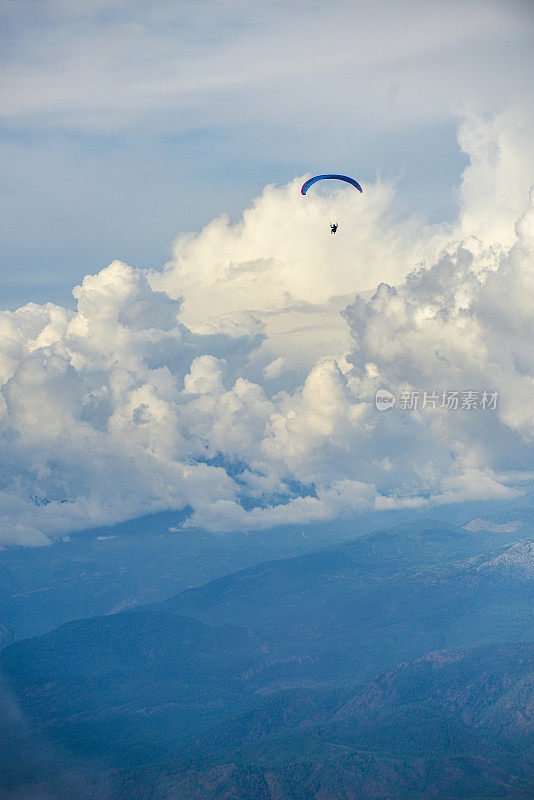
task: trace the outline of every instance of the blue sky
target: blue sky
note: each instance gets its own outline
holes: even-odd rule
[[[172,241],[180,232],[199,229],[222,211],[235,219],[267,183],[284,183],[298,175],[328,170],[350,172],[360,180],[395,177],[399,184],[398,211],[418,211],[433,220],[450,220],[456,212],[456,192],[466,159],[456,144],[457,120],[467,113],[491,114],[511,102],[526,103],[532,79],[532,4],[495,0],[450,2],[349,2],[288,4],[233,0],[201,2],[127,2],[6,0],[0,8],[2,30],[0,76],[4,85],[0,135],[1,213],[3,222],[1,306],[14,308],[29,300],[72,304],[71,289],[81,278],[118,258],[136,266],[159,267],[170,257]]]

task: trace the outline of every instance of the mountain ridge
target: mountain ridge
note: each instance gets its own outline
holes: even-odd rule
[[[532,678],[528,667],[532,658],[532,594],[529,572],[508,568],[518,554],[530,553],[529,541],[511,542],[500,534],[474,535],[439,522],[417,522],[295,557],[268,561],[217,579],[163,601],[114,614],[70,622],[52,632],[10,645],[0,652],[0,665],[33,737],[78,764],[93,797],[94,770],[111,786],[116,779],[122,788],[109,797],[199,800],[278,798],[282,800],[362,800],[480,798],[524,800],[530,773],[523,746],[532,734]],[[64,799],[55,786],[52,797]]]

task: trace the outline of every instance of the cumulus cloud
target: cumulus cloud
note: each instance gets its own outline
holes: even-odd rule
[[[462,149],[469,157],[470,162],[463,174],[459,194],[461,214],[459,218],[458,238],[474,237],[485,245],[508,249],[514,241],[516,220],[524,213],[525,199],[533,182],[532,167],[534,160],[534,142],[532,136],[532,118],[515,109],[489,118],[469,117],[459,127],[458,141]]]
[[[534,365],[534,197],[528,198],[528,175],[534,176],[534,155],[524,123],[509,114],[464,122],[458,139],[471,158],[459,190],[459,218],[451,225],[430,225],[418,218],[399,218],[395,212],[395,187],[378,181],[365,186],[363,196],[349,188],[299,195],[300,178],[282,187],[268,186],[236,225],[220,217],[197,234],[178,238],[171,260],[162,271],[143,271],[116,261],[75,288],[76,310],[32,304],[0,315],[0,542],[40,545],[63,533],[163,509],[188,509],[187,525],[215,530],[267,528],[292,521],[302,523],[386,508],[414,508],[469,499],[504,499],[516,496],[532,472]],[[441,394],[451,392],[498,392],[498,402],[485,409],[441,408]],[[385,388],[397,397],[397,407],[384,413],[375,408],[375,393]],[[402,397],[418,394],[418,408],[403,408]],[[332,238],[327,221],[338,219],[340,232]]]
[[[151,272],[150,279],[152,287],[182,300],[181,319],[191,330],[200,333],[250,322],[251,314],[266,336],[255,357],[257,371],[251,374],[261,383],[263,370],[278,359],[284,358],[283,373],[301,382],[320,357],[342,358],[348,346],[348,328],[339,314],[357,291],[373,290],[376,286],[376,276],[392,282],[399,280],[419,261],[434,259],[450,235],[447,226],[426,225],[414,217],[399,219],[396,214],[395,186],[380,181],[364,186],[365,198],[353,188],[316,187],[303,198],[299,191],[304,178],[299,178],[282,187],[268,185],[236,224],[231,224],[226,216],[216,218],[197,234],[182,236],[175,243],[172,259],[162,272]],[[340,221],[340,235],[331,237],[328,221]],[[267,371],[263,377],[279,377]]]

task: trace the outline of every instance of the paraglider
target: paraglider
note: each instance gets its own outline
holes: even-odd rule
[[[304,183],[301,189],[301,194],[305,195],[310,187],[317,182],[321,180],[330,179],[340,180],[349,183],[361,192],[363,192],[362,188],[357,181],[352,178],[348,176],[336,174],[325,174],[316,176],[309,179]]]
[[[326,174],[324,175],[317,175],[307,180],[301,187],[301,194],[305,195],[310,187],[317,182],[322,180],[331,179],[343,181],[350,184],[362,193],[363,191],[359,183],[349,176],[334,174]],[[336,234],[338,227],[338,222],[330,223],[331,234]]]

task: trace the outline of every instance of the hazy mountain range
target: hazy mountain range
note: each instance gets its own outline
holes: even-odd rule
[[[8,749],[3,760],[4,798],[36,797],[229,798],[280,800],[382,798],[528,798],[534,786],[532,751],[534,699],[532,585],[534,546],[524,512],[519,530],[492,530],[499,520],[488,520],[490,530],[467,530],[437,521],[415,521],[298,555],[263,562],[219,577],[163,600],[116,613],[72,621],[46,634],[7,646],[1,656]],[[298,552],[302,545],[289,535],[285,546]]]

